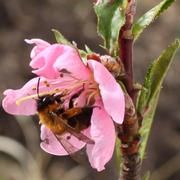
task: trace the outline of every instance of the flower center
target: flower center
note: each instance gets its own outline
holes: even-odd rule
[[[53,80],[40,80],[40,77],[37,83],[37,87],[32,87],[29,95],[22,97],[19,99],[17,99],[16,104],[19,105],[23,102],[32,99],[38,100],[41,97],[48,95],[60,96],[64,103],[64,104],[68,104],[74,107],[75,106],[91,106],[94,104],[95,100],[98,96],[100,96],[98,85],[95,81],[93,77],[88,78],[90,79],[82,80],[77,78],[71,75],[71,73],[64,73],[60,78]],[[81,103],[84,102],[83,104]]]

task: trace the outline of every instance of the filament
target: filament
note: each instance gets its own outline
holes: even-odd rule
[[[64,96],[68,94],[74,89],[79,87],[80,86],[84,85],[84,81],[79,82],[73,83],[73,85],[72,85],[67,89],[57,89],[57,88],[51,91],[49,91],[41,93],[38,92],[38,94],[35,94],[23,97],[17,100],[16,99],[16,104],[19,105],[23,102],[30,99],[37,99],[41,97],[41,96],[50,95],[57,93],[63,93],[64,95]]]
[[[21,98],[16,101],[16,104],[19,105],[23,102],[30,99],[38,99],[38,98],[43,96],[46,95],[57,93],[62,92],[64,91],[57,89],[54,90],[49,92],[45,92],[37,94],[35,94],[27,96]]]

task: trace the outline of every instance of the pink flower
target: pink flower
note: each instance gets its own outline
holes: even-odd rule
[[[116,137],[115,133],[115,129],[113,121],[119,124],[123,122],[125,106],[124,96],[121,88],[114,78],[102,64],[93,60],[88,60],[87,64],[84,64],[81,59],[77,50],[67,45],[55,44],[50,45],[49,43],[39,39],[32,39],[30,40],[26,40],[27,43],[36,45],[31,52],[31,60],[30,65],[33,69],[32,72],[36,74],[38,77],[32,79],[25,84],[21,89],[15,90],[9,89],[4,92],[5,97],[3,100],[3,107],[7,113],[18,115],[32,115],[37,113],[37,101],[38,97],[37,92],[37,83],[40,76],[39,91],[39,96],[47,94],[61,93],[65,92],[64,103],[65,108],[67,108],[73,95],[80,92],[78,97],[74,100],[73,105],[76,107],[94,106],[91,118],[91,123],[90,127],[82,132],[96,143],[92,144],[87,144],[84,142],[73,136],[67,141],[79,150],[86,145],[86,150],[91,166],[99,171],[103,170],[105,165],[111,158],[114,150]],[[67,155],[68,153],[59,142],[53,133],[46,125],[41,125],[41,140],[42,138],[41,148],[47,152],[56,155]],[[65,133],[60,136],[68,136],[69,133]]]

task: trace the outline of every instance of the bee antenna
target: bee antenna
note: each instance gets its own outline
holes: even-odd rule
[[[39,93],[40,80],[40,76],[38,79],[37,86],[37,94],[38,98],[40,98]]]

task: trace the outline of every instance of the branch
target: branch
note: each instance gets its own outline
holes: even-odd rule
[[[140,176],[141,162],[138,152],[140,139],[139,132],[139,120],[138,122],[139,117],[137,115],[136,110],[134,105],[135,103],[136,90],[134,89],[133,74],[133,45],[132,26],[135,13],[136,5],[136,1],[134,0],[128,0],[128,5],[126,11],[126,21],[120,32],[119,41],[120,53],[120,57],[124,65],[125,72],[125,76],[123,81],[127,91],[127,93],[125,96],[126,101],[125,104],[126,104],[125,117],[124,121],[122,125],[118,127],[118,137],[119,137],[121,141],[122,163],[120,173],[120,180],[141,180]]]
[[[125,102],[126,106],[125,113],[125,118],[123,124],[117,127],[118,131],[118,136],[121,141],[122,164],[121,167],[120,176],[120,180],[140,180],[141,161],[138,153],[140,140],[139,129],[140,125],[139,124],[140,121],[135,109],[134,104],[132,100],[128,94],[126,94],[125,97]]]
[[[124,65],[125,70],[126,74],[124,79],[124,83],[130,96],[134,99],[134,95],[133,80],[133,44],[132,27],[133,21],[136,9],[136,7],[135,0],[129,0],[128,5],[126,11],[126,20],[124,25],[121,29],[119,39],[120,53],[120,57]]]

